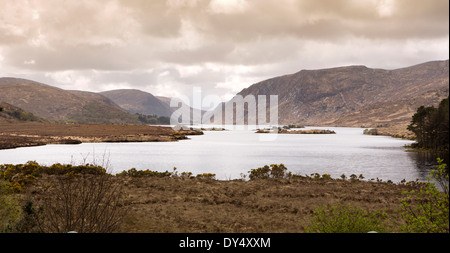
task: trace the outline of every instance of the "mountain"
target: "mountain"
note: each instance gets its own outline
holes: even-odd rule
[[[132,123],[139,123],[137,118],[119,107],[107,98],[99,94],[81,91],[69,91],[26,79],[5,77],[0,79],[0,100],[42,118],[53,121],[65,121],[77,123],[113,123],[117,124]]]
[[[182,115],[186,115],[187,113],[191,113],[191,120],[192,118],[193,112],[200,112],[201,114],[204,112],[197,109],[192,108],[184,103],[181,107],[170,107],[171,97],[155,96],[150,93],[135,89],[120,89],[116,90],[101,92],[99,93],[109,98],[122,108],[131,113],[137,113],[147,115],[154,115],[166,117],[171,117],[173,112],[177,110],[181,110]]]
[[[170,107],[171,97],[157,96],[156,97],[168,106],[169,106],[172,113],[178,110],[180,110],[181,115],[186,115],[189,113],[190,113],[192,122],[196,124],[201,123],[199,120],[197,123],[193,116],[195,112],[196,115],[202,115],[206,112],[204,111],[199,109],[193,108],[183,102],[182,103],[181,107]]]
[[[125,110],[133,114],[137,113],[147,115],[154,115],[168,117],[173,113],[169,105],[163,102],[151,94],[140,90],[132,89],[118,89],[120,90],[115,90],[100,92],[100,94],[108,98]]]
[[[351,66],[314,70],[302,70],[296,73],[273,78],[254,84],[238,93],[243,97],[250,95],[278,95],[278,120],[280,124],[323,125],[346,126],[375,126],[379,124],[391,124],[408,123],[419,105],[437,105],[441,99],[447,97],[449,93],[449,60],[444,61],[434,61],[394,70],[374,69],[363,66]],[[226,103],[232,103],[239,98],[235,97]]]

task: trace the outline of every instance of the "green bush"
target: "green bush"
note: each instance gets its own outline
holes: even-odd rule
[[[449,178],[446,164],[442,160],[438,158],[438,165],[436,166],[436,170],[432,170],[428,179],[429,183],[419,189],[417,193],[414,190],[404,193],[409,195],[401,201],[403,210],[402,215],[407,224],[400,227],[404,232],[423,233],[449,233],[449,201],[448,182]],[[435,181],[442,189],[440,190],[436,187]],[[435,182],[432,181],[433,178]]]
[[[349,206],[344,206],[339,203],[334,205],[328,205],[324,207],[320,207],[315,210],[312,221],[309,225],[306,226],[305,232],[310,233],[366,233],[371,231],[382,232],[388,232],[385,223],[387,219],[387,214],[379,211],[375,212],[368,211],[357,207]]]
[[[40,226],[44,219],[43,212],[44,210],[42,206],[36,207],[32,200],[27,200],[25,204],[21,207],[22,211],[22,214],[20,218],[14,225],[11,232],[18,233],[39,233],[43,232]]]
[[[4,188],[5,184],[2,184],[0,190],[0,233],[11,232],[13,231],[14,225],[19,219],[21,214],[21,210],[20,206],[19,201],[16,196],[12,194],[8,189]]]

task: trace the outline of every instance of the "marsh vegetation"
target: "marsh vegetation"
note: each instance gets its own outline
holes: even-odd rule
[[[114,175],[108,174],[103,167],[89,164],[77,166],[56,164],[49,167],[32,162],[21,165],[1,165],[1,200],[0,219],[2,232],[65,232],[73,230],[83,232],[121,232],[125,233],[144,232],[168,233],[175,232],[365,232],[374,230],[380,232],[448,232],[448,178],[441,172],[447,167],[442,162],[432,175],[447,183],[447,190],[440,191],[432,184],[412,181],[399,183],[365,180],[361,177],[353,176],[335,179],[326,174],[298,175],[289,172],[283,164],[274,164],[251,170],[239,180],[216,180],[214,174],[195,174],[175,170],[171,172],[137,171],[133,169]]]

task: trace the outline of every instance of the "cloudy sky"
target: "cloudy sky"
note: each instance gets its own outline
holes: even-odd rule
[[[394,69],[433,60],[447,60],[449,53],[449,0],[172,0],[0,0],[0,77],[7,76],[27,78],[65,89],[100,91],[123,88],[137,88],[160,96],[175,96],[192,94],[193,87],[201,87],[203,95],[214,94],[225,100],[254,83],[276,76],[294,73],[303,69],[317,69],[348,65],[364,65],[375,68]]]

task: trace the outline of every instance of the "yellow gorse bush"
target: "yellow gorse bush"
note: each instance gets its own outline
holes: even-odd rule
[[[39,165],[38,163],[33,161],[29,161],[28,163],[15,165],[9,164],[0,165],[0,179],[4,180],[8,183],[4,186],[14,192],[20,192],[24,189],[30,184],[34,182],[36,178],[41,176],[42,174],[55,175],[74,175],[82,173],[85,174],[105,174],[107,170],[99,166],[89,164],[76,166],[72,165],[55,164],[48,167],[48,166]]]

